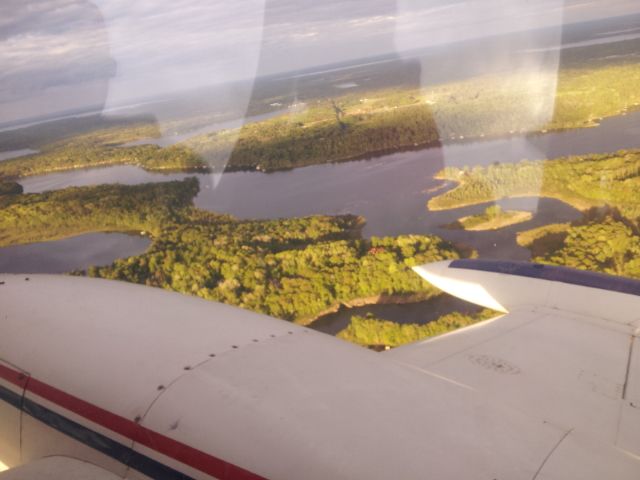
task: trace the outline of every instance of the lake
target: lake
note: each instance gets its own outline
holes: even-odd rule
[[[0,248],[0,273],[63,273],[78,269],[85,269],[92,265],[108,265],[118,258],[141,254],[147,249],[151,242],[149,238],[140,236],[117,233],[91,233],[59,240],[12,246]]]

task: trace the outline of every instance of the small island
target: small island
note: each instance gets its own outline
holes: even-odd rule
[[[530,211],[508,210],[503,210],[499,205],[493,205],[486,208],[484,212],[477,215],[465,216],[454,222],[443,226],[444,228],[453,229],[463,229],[469,231],[478,231],[495,230],[531,220],[533,215]]]

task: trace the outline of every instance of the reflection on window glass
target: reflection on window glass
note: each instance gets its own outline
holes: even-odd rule
[[[392,347],[468,325],[492,314],[448,296],[421,280],[410,267],[438,260],[473,257],[533,261],[640,278],[640,136],[640,8],[635,1],[586,2],[579,0],[512,1],[397,0],[355,1],[269,0],[164,2],[107,0],[5,0],[0,7],[0,266],[2,272],[67,273],[139,283],[234,305],[312,327],[370,348]]]

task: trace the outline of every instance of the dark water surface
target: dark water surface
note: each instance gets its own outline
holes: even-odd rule
[[[26,148],[24,149],[12,150],[8,151],[4,151],[0,152],[0,161],[8,160],[14,158],[33,154],[39,151],[27,148]]]
[[[365,316],[370,313],[379,318],[405,324],[424,324],[436,319],[450,312],[455,311],[466,313],[478,312],[479,307],[449,295],[443,294],[429,300],[420,302],[403,304],[381,304],[350,308],[341,307],[339,311],[324,316],[312,323],[309,327],[321,332],[335,335],[349,325],[352,316]]]
[[[108,265],[118,258],[141,254],[147,249],[151,242],[149,238],[139,236],[116,233],[92,233],[59,240],[19,245],[0,248],[0,273],[63,273],[78,269],[85,269],[92,265]]]

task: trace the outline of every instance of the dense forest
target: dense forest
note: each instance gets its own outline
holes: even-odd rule
[[[579,220],[570,224],[552,224],[519,234],[518,243],[531,249],[533,261],[566,266],[574,268],[605,272],[609,274],[640,278],[640,233],[637,223],[623,217],[616,208],[592,208]]]
[[[332,98],[317,98],[289,105],[288,113],[233,129],[222,130],[193,137],[183,142],[163,148],[155,145],[126,146],[129,141],[159,136],[158,125],[139,123],[121,127],[113,126],[64,138],[39,146],[40,153],[0,162],[0,178],[11,178],[77,168],[123,164],[140,166],[149,170],[200,170],[209,168],[252,169],[267,171],[345,160],[445,141],[593,126],[604,117],[620,114],[640,105],[640,64],[629,62],[604,63],[592,61],[578,68],[569,65],[559,71],[539,72],[535,88],[528,73],[494,74],[422,88],[408,87],[389,88],[346,94]]]
[[[110,185],[102,185],[91,187],[75,187],[38,194],[10,194],[0,195],[0,246],[22,243],[51,240],[89,232],[102,231],[145,231],[154,235],[160,235],[165,227],[183,218],[185,209],[191,208],[193,198],[198,192],[198,182],[194,177],[180,182],[159,183],[136,186]]]
[[[594,222],[584,225],[570,227],[566,232],[566,236],[560,247],[534,259],[538,262],[562,265],[582,269],[601,271],[615,275],[619,275],[640,278],[640,238],[635,228],[624,222],[609,218],[602,222]]]
[[[173,290],[239,306],[280,318],[304,323],[341,304],[358,299],[373,303],[380,297],[409,296],[416,299],[426,299],[438,293],[409,268],[420,263],[460,257],[458,251],[450,244],[434,236],[411,235],[363,240],[359,234],[364,219],[351,215],[253,221],[241,220],[196,209],[191,203],[198,190],[198,180],[191,178],[183,181],[131,186],[114,185],[74,188],[36,194],[9,194],[0,196],[0,244],[5,245],[58,238],[93,231],[147,231],[154,241],[147,253],[116,261],[110,266],[89,268],[88,275],[129,281]]]
[[[409,268],[419,263],[459,257],[454,248],[436,237],[411,235],[392,238],[374,238],[363,240],[354,235],[353,229],[358,221],[357,217],[311,217],[278,221],[244,221],[211,219],[199,219],[198,223],[177,226],[158,238],[145,254],[114,262],[110,267],[90,268],[89,275],[118,279],[165,288],[239,306],[284,319],[306,323],[344,303],[359,299],[375,303],[380,297],[407,296],[417,299],[427,299],[438,292],[420,278]],[[343,231],[333,231],[338,224]]]
[[[473,314],[465,314],[458,312],[453,312],[442,316],[435,320],[423,325],[415,324],[402,324],[377,318],[370,314],[365,317],[353,316],[347,328],[338,333],[339,338],[364,346],[383,346],[396,347],[401,345],[418,341],[430,337],[443,334],[500,315],[491,309],[483,309]]]

